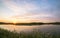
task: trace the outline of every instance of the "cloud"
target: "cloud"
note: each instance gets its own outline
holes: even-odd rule
[[[8,7],[11,11],[12,9],[13,13],[20,14],[20,15],[25,14],[32,10],[36,10],[37,8],[35,5],[30,3],[26,2],[21,3],[21,5],[19,5],[15,2],[12,2],[16,0],[7,0],[6,0],[4,1],[3,1],[7,8]],[[17,0],[18,1],[20,0]]]
[[[10,20],[10,19],[14,19],[17,18],[19,20],[20,19],[20,20],[24,20],[25,19],[25,20],[30,20],[31,21],[33,18],[35,21],[37,18],[38,20],[41,19],[41,20],[45,18],[45,19],[48,18],[50,20],[51,19],[53,20],[53,17],[54,19],[58,20],[58,17],[60,19],[59,15],[60,16],[59,14],[60,14],[60,11],[58,7],[58,5],[57,5],[58,3],[57,4],[54,2],[53,3],[50,3],[50,2],[49,3],[47,2],[48,0],[42,0],[40,1],[40,0],[1,0],[5,6],[4,7],[5,7],[5,9],[3,9],[2,11],[4,10],[7,10],[7,11],[4,12],[2,14],[5,15],[4,17],[8,16],[8,18],[6,18]],[[53,3],[55,4],[53,5]],[[9,11],[8,13],[7,11]],[[7,9],[7,8],[9,8]],[[8,10],[8,9],[10,9]],[[56,5],[55,5],[56,4]],[[57,6],[56,5],[57,5]],[[6,14],[6,15],[5,15]]]
[[[17,18],[26,18],[27,19],[27,18],[32,18],[33,20],[34,16],[35,16],[35,19],[36,17],[49,17],[52,16],[51,14],[48,13],[48,14],[44,14],[47,13],[46,10],[48,10],[50,6],[49,5],[45,5],[43,4],[41,5],[41,8],[37,7],[35,4],[32,4],[32,3],[28,3],[29,2],[23,1],[23,3],[21,3],[21,5],[18,5],[17,3],[10,0],[10,1],[5,1],[6,6],[13,11],[13,13],[16,13],[17,14]],[[27,15],[25,16],[25,14],[28,14],[29,15],[29,14],[32,14],[32,15],[28,16]],[[37,9],[40,11],[38,12]],[[16,0],[19,1],[19,0]],[[35,14],[35,13],[37,13]],[[20,3],[19,3],[20,4]],[[35,10],[36,10],[36,11]],[[44,11],[44,12],[43,11]],[[37,14],[37,15],[36,15]],[[16,16],[16,15],[15,16]],[[16,17],[15,17],[16,18]]]

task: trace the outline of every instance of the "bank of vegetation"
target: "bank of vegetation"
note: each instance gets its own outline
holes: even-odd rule
[[[10,23],[0,22],[0,25],[40,25],[51,24],[56,25],[60,25],[60,22],[53,22],[49,23],[37,22],[25,23],[17,23],[13,24],[15,23]]]
[[[13,32],[6,30],[0,28],[0,38],[60,38],[60,33],[58,33],[54,31],[50,32],[51,33],[47,32],[42,32],[38,30],[37,31],[35,30],[31,31],[33,32],[28,33],[22,32],[18,33],[14,31]]]

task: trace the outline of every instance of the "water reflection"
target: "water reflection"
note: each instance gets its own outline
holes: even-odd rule
[[[47,31],[56,30],[60,30],[60,25],[41,25],[33,26],[35,25],[31,26],[24,26],[20,25],[22,26],[14,25],[0,25],[0,28],[2,28],[12,31],[16,30],[17,32],[24,31],[32,31],[34,29],[40,29],[42,31]]]

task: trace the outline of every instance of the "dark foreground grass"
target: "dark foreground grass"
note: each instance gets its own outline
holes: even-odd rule
[[[9,31],[8,30],[0,29],[0,38],[60,38],[60,33],[56,33],[55,31],[48,33],[50,32],[47,32],[45,33],[38,30],[36,31],[37,30],[33,30],[33,31],[28,33],[22,32],[18,33]]]

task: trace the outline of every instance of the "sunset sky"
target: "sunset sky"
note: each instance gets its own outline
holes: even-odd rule
[[[60,0],[0,0],[0,22],[15,22],[13,23],[17,22],[21,23],[22,22],[57,22],[55,21],[60,22]]]

